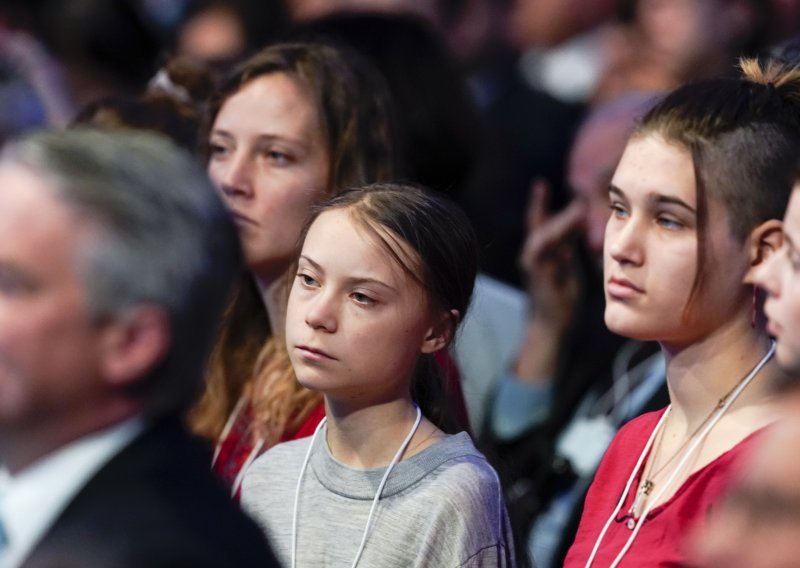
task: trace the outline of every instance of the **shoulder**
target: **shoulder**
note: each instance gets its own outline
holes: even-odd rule
[[[57,554],[70,558],[85,551],[93,557],[82,556],[81,566],[107,565],[132,566],[147,559],[170,558],[180,565],[223,566],[232,560],[262,559],[272,566],[266,542],[257,527],[230,498],[223,484],[211,473],[206,451],[177,425],[159,425],[144,433],[105,465],[79,492],[64,510],[40,544],[33,558]],[[100,561],[106,554],[113,562]]]
[[[292,468],[295,463],[298,469],[307,454],[311,441],[311,437],[307,437],[300,439],[294,440],[277,444],[258,457],[247,470],[244,478],[246,483],[252,483],[253,481],[268,475],[273,471],[278,470],[284,473]]]
[[[278,444],[257,458],[246,471],[243,479],[241,491],[241,502],[243,507],[250,515],[259,520],[276,512],[282,510],[292,502],[285,496],[293,494],[297,481],[297,477],[308,450],[312,438],[306,438]]]
[[[462,566],[507,565],[513,555],[510,527],[501,489],[497,474],[483,456],[474,447],[465,433],[448,439],[450,448],[442,448],[446,458],[406,491],[405,517],[421,540],[424,554],[435,566],[437,558],[441,563]]]
[[[466,433],[451,437],[446,443],[450,447],[442,449],[446,457],[408,490],[409,495],[414,492],[416,501],[432,516],[442,515],[451,519],[455,517],[494,524],[503,519],[506,515],[501,486],[496,472],[481,453],[476,449]]]

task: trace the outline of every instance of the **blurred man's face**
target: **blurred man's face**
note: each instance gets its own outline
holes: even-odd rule
[[[49,424],[61,424],[67,416],[76,416],[97,401],[97,394],[102,388],[99,376],[100,327],[88,315],[84,287],[77,270],[80,246],[94,230],[52,195],[49,181],[30,169],[19,165],[0,163],[0,442],[6,443],[8,436],[32,429],[39,431]]]
[[[691,540],[696,562],[702,567],[749,568],[783,568],[796,567],[800,562],[800,454],[797,450],[800,445],[800,393],[796,392],[782,398],[778,422],[767,431],[726,500],[713,511],[706,526],[700,527]]]

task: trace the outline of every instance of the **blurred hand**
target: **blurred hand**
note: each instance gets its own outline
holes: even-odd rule
[[[549,330],[552,334],[560,336],[572,323],[581,292],[581,281],[576,255],[576,245],[586,217],[586,207],[582,201],[574,200],[563,210],[555,214],[547,213],[547,202],[549,190],[546,182],[537,179],[532,185],[530,202],[527,213],[527,235],[519,261],[527,281],[532,315],[539,327]]]

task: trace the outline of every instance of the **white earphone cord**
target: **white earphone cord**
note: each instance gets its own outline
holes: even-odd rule
[[[629,538],[609,568],[616,568],[631,547],[647,516],[657,501],[673,483],[694,452],[705,439],[716,424],[720,420],[740,394],[746,388],[772,356],[776,348],[776,342],[772,341],[769,350],[732,393],[706,427],[688,448],[668,478],[661,487],[648,502],[648,503],[638,520]],[[620,500],[614,511],[605,524],[594,546],[591,554],[586,564],[586,568],[590,568],[610,524],[620,511],[642,462],[654,440],[657,433],[670,410],[672,406],[669,406],[658,423],[646,445],[630,477]]]
[[[368,537],[376,507],[391,472],[401,458],[411,441],[421,422],[422,415],[420,407],[416,405],[416,420],[388,466],[383,476],[372,502],[362,538],[351,568],[356,567],[364,551]],[[291,567],[296,568],[297,531],[298,507],[301,484],[308,465],[314,444],[319,432],[328,419],[324,417],[315,430],[301,468],[296,489],[294,502],[292,526]]]

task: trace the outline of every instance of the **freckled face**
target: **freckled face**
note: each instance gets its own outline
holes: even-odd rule
[[[694,342],[724,324],[749,306],[742,281],[750,263],[744,246],[730,234],[727,210],[712,198],[708,202],[708,220],[705,237],[707,273],[689,314],[684,314],[694,283],[698,265],[697,206],[694,173],[691,157],[687,150],[654,134],[634,138],[629,142],[612,179],[610,194],[612,213],[606,228],[604,258],[606,304],[605,319],[609,329],[622,335],[643,340],[679,343]]]
[[[219,190],[238,225],[246,262],[249,268],[264,279],[271,280],[283,274],[290,264],[302,224],[311,206],[324,196],[330,175],[329,152],[323,133],[323,128],[315,106],[297,81],[283,73],[275,73],[256,78],[225,101],[214,123],[210,136],[211,153],[208,168],[209,175]]]
[[[431,349],[426,339],[431,335],[434,320],[424,292],[420,285],[408,275],[370,232],[355,222],[347,209],[334,209],[319,216],[310,228],[304,243],[298,269],[289,297],[286,324],[287,347],[299,383],[340,400],[374,402],[409,396],[409,381],[418,357]],[[415,254],[403,243],[399,254],[415,258]]]
[[[800,248],[800,186],[796,185],[789,202],[783,225],[784,233],[784,241],[780,250],[769,257],[756,273],[756,283],[768,293],[764,309],[768,319],[768,330],[777,340],[776,356],[780,365],[793,374],[800,373]]]

